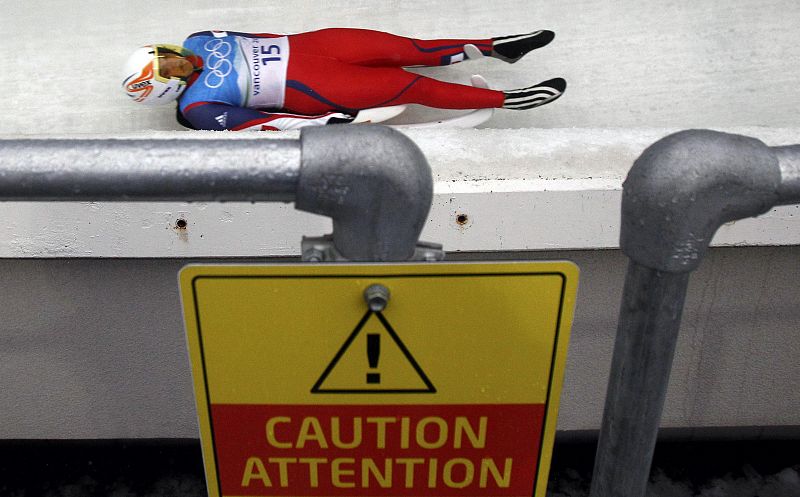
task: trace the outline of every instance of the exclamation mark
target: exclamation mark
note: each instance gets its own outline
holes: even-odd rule
[[[380,352],[380,334],[367,334],[367,356],[370,369],[374,369],[378,367],[378,363]],[[369,384],[380,384],[380,373],[366,373],[366,382]]]

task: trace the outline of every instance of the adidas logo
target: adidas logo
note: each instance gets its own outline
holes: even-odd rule
[[[229,113],[225,112],[224,113],[215,117],[215,120],[219,123],[221,127],[226,128],[226,126],[228,114]]]

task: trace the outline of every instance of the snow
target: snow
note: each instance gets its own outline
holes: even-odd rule
[[[204,497],[206,491],[199,440],[178,440],[127,441],[123,440],[45,441],[5,441],[0,444],[0,496],[12,497]],[[789,439],[733,441],[718,431],[721,437],[704,440],[666,437],[658,443],[646,497],[796,497],[800,495],[800,461],[794,448],[796,443]],[[549,476],[548,497],[588,497],[595,443],[593,438],[561,440],[557,437]]]
[[[797,497],[800,493],[800,467],[789,467],[773,474],[761,474],[750,467],[746,466],[739,471],[713,478],[696,485],[684,480],[671,478],[661,470],[656,470],[651,477],[646,493],[646,497]],[[573,470],[566,470],[559,478],[552,480],[549,488],[548,497],[588,497],[590,480]]]
[[[740,469],[696,484],[684,480],[671,478],[662,470],[655,470],[648,485],[645,497],[797,497],[800,493],[800,466],[788,467],[775,473],[761,474],[749,465]],[[96,479],[88,475],[74,475],[65,482],[49,487],[45,482],[42,497],[85,497],[91,495],[99,497],[203,497],[207,496],[204,478],[196,474],[173,474],[155,478],[151,475],[143,475],[135,484],[122,478],[109,482]],[[547,497],[588,497],[590,479],[573,469],[567,468],[555,477],[551,476]],[[0,483],[0,489],[5,497],[33,497],[25,488],[6,486]]]

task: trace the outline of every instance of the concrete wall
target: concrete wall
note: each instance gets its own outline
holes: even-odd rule
[[[187,261],[152,259],[75,259],[67,260],[0,260],[0,274],[4,274],[0,302],[4,315],[0,337],[0,438],[70,438],[197,437],[197,431],[190,371],[176,281],[177,270]],[[700,270],[692,277],[664,417],[664,426],[690,428],[800,425],[800,393],[795,384],[800,375],[798,328],[800,320],[800,263],[800,247],[714,248]],[[571,259],[581,267],[581,280],[568,358],[558,430],[598,429],[603,404],[621,292],[627,260],[618,250],[547,253],[454,254],[453,259]]]

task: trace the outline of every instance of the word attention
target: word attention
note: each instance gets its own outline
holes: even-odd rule
[[[447,459],[412,457],[382,458],[356,457],[260,457],[252,454],[245,463],[240,486],[260,485],[267,488],[275,486],[286,488],[298,480],[305,480],[310,488],[320,488],[320,478],[333,488],[391,488],[399,486],[410,490],[420,483],[432,489],[442,486],[461,489],[474,485],[481,489],[492,485],[498,488],[509,488],[513,464],[513,458],[505,458],[498,463],[493,457],[472,458],[456,457]],[[408,449],[436,450],[446,447],[453,449],[485,449],[488,431],[488,416],[480,416],[474,424],[465,416],[458,416],[451,420],[436,416],[427,416],[415,421],[410,417],[353,417],[347,421],[349,436],[345,440],[341,418],[337,416],[330,417],[325,424],[316,417],[307,416],[298,420],[288,416],[274,416],[265,422],[265,441],[269,447],[276,449],[385,449],[390,446]]]

